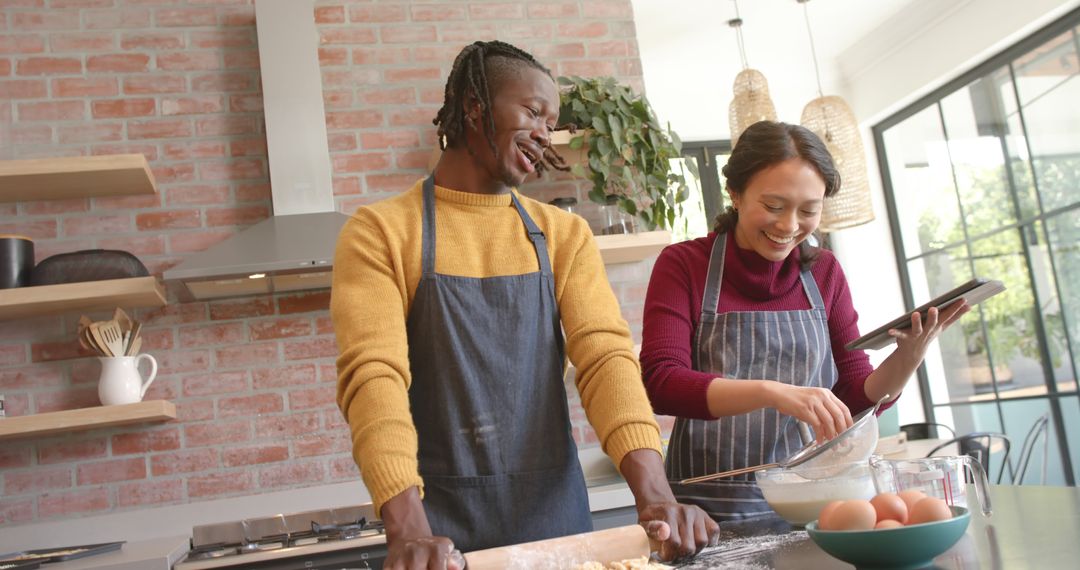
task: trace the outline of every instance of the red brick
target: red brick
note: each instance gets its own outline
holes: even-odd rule
[[[17,105],[19,121],[57,121],[84,120],[86,116],[84,101],[59,101],[57,102],[22,103]]]
[[[264,445],[258,446],[228,449],[223,451],[223,459],[225,467],[234,467],[284,461],[289,459],[289,450],[287,445]]]
[[[380,38],[383,43],[390,44],[412,44],[430,42],[436,41],[437,37],[435,26],[398,26],[396,27],[384,27],[380,28]]]
[[[138,256],[149,255],[161,255],[165,253],[165,245],[163,236],[155,235],[138,235],[113,238],[103,238],[98,240],[97,245],[104,249],[118,249],[130,252]]]
[[[190,302],[191,303],[172,304],[158,308],[138,309],[133,316],[142,322],[144,327],[155,326],[169,326],[177,324],[204,321],[207,317],[207,307],[206,303]]]
[[[178,479],[172,480],[159,480],[122,484],[117,487],[118,507],[139,507],[158,504],[175,503],[183,500],[183,481]]]
[[[38,516],[42,519],[62,515],[70,515],[104,511],[110,508],[109,493],[108,488],[96,488],[92,489],[80,490],[66,493],[47,493],[39,497],[38,504]]]
[[[364,103],[374,105],[407,105],[416,103],[416,95],[415,90],[411,87],[395,87],[393,88],[375,88],[359,92],[359,98]]]
[[[114,233],[121,233],[133,231],[130,215],[103,216],[70,216],[63,219],[63,234],[67,236],[89,236]]]
[[[31,413],[30,406],[30,400],[28,394],[8,394],[5,398],[5,409],[8,417],[13,417],[29,415]]]
[[[235,157],[242,156],[253,156],[262,157],[267,156],[266,140],[261,135],[260,137],[247,139],[234,139],[229,141],[229,156]]]
[[[316,334],[320,335],[333,334],[334,330],[332,320],[329,315],[317,317],[315,320]]]
[[[588,46],[588,55],[593,58],[614,57],[628,57],[630,54],[630,49],[626,41],[622,40],[612,40],[601,42],[590,42]]]
[[[266,174],[263,159],[244,158],[231,160],[227,162],[204,163],[200,165],[199,172],[201,180],[235,180],[264,178]]]
[[[211,374],[194,375],[183,378],[183,393],[184,397],[211,395],[242,392],[248,390],[247,372],[216,372]]]
[[[283,315],[314,311],[325,310],[329,308],[330,295],[329,291],[312,293],[305,293],[294,295],[284,295],[278,298],[278,310],[279,314]]]
[[[210,423],[184,425],[184,432],[185,448],[232,443],[245,442],[251,440],[251,423],[245,419],[240,420],[224,421],[220,420]]]
[[[83,26],[88,29],[101,29],[110,30],[120,28],[150,28],[150,11],[146,9],[137,9],[128,7],[122,10],[113,9],[107,10],[89,10],[83,11]]]
[[[180,345],[189,348],[194,347],[217,346],[225,344],[236,344],[246,341],[244,325],[240,323],[228,323],[222,324],[217,323],[213,324],[188,326],[179,328]]]
[[[89,122],[88,123],[65,126],[58,126],[57,131],[57,137],[60,143],[67,144],[113,141],[123,140],[123,123],[112,123]]]
[[[264,468],[259,470],[259,483],[261,488],[272,487],[282,487],[296,485],[309,485],[326,479],[326,470],[322,462],[314,462],[302,463],[292,462],[285,465]]]
[[[584,61],[563,61],[560,65],[560,72],[564,75],[575,75],[588,77],[599,76],[610,76],[616,74],[616,68],[614,62],[610,61],[582,60]]]
[[[21,125],[19,126],[9,127],[10,139],[13,143],[29,145],[41,145],[46,146],[52,144],[52,128],[46,125]],[[11,107],[6,107],[10,111]]]
[[[352,48],[352,62],[354,66],[360,66],[374,64],[388,65],[399,64],[407,64],[413,62],[412,55],[413,51],[408,47],[396,47],[384,45],[370,48],[362,47],[356,47]]]
[[[47,391],[38,391],[33,394],[33,402],[37,413],[41,413],[91,407],[100,405],[96,387],[77,389],[65,389],[59,392]]]
[[[330,133],[328,136],[328,144],[331,152],[335,152],[353,150],[357,148],[357,141],[355,133],[344,132],[342,133]]]
[[[117,48],[113,34],[109,32],[83,32],[81,33],[52,34],[49,41],[51,53],[76,52],[82,53],[100,51],[113,51]]]
[[[227,135],[249,135],[259,132],[262,117],[238,115],[216,115],[203,118],[197,118],[195,122],[197,136],[204,137]]]
[[[195,450],[188,450],[151,456],[150,460],[152,473],[154,477],[211,470],[219,467],[218,451],[213,449],[199,449]]]
[[[49,4],[50,8],[56,9],[73,8],[108,8],[114,5],[114,0],[52,0]]]
[[[199,210],[195,209],[193,210],[175,210],[160,212],[138,214],[136,217],[136,225],[138,229],[143,231],[150,230],[175,229],[201,227],[201,216]]]
[[[101,437],[91,439],[75,441],[62,441],[55,443],[45,443],[39,444],[37,449],[38,465],[68,463],[77,463],[93,459],[101,459],[107,457],[108,453],[107,439]]]
[[[309,457],[313,456],[351,453],[352,447],[349,432],[322,433],[300,438],[293,440],[293,454],[297,457]]]
[[[92,116],[95,118],[110,118],[123,117],[146,116],[154,115],[156,110],[156,105],[154,99],[140,99],[126,98],[128,99],[104,100],[91,101],[91,106]]]
[[[318,50],[320,67],[333,66],[342,66],[347,64],[349,60],[349,53],[347,48],[341,47],[320,47]]]
[[[417,169],[426,170],[431,157],[431,151],[427,150],[418,150],[414,151],[395,151],[395,168],[411,170]]]
[[[5,470],[31,466],[31,448],[27,445],[17,445],[9,443],[0,448],[0,468]]]
[[[143,351],[162,351],[174,349],[173,334],[172,328],[160,329],[152,329],[144,327],[140,335],[143,339],[142,347]]]
[[[407,17],[405,7],[401,5],[383,5],[361,4],[352,4],[349,10],[349,17],[351,22],[379,23],[392,22],[401,22],[406,21]]]
[[[295,360],[338,356],[338,348],[333,336],[317,337],[310,339],[290,341],[284,343],[284,354],[286,360]]]
[[[427,5],[410,6],[411,21],[437,21],[466,20],[466,8],[463,6],[450,6],[435,4],[425,4]]]
[[[192,47],[210,49],[248,47],[256,45],[254,29],[249,31],[237,30],[219,30],[193,31],[188,33]]]
[[[87,57],[87,71],[92,73],[115,72],[144,72],[149,70],[150,55],[134,53],[120,54],[95,55]]]
[[[369,28],[331,28],[320,30],[320,40],[322,44],[373,44],[377,42],[375,31]]]
[[[10,471],[5,471],[3,475],[4,485],[4,495],[9,496],[33,493],[37,494],[47,490],[72,488],[72,471],[70,466],[62,466],[60,467],[36,467],[28,470]]]
[[[210,319],[215,320],[241,319],[258,316],[274,315],[274,305],[271,297],[257,297],[237,300],[218,301],[210,304]]]
[[[462,44],[474,42],[478,38],[492,38],[497,36],[498,29],[496,24],[488,22],[478,22],[478,23],[466,22],[460,23],[454,22],[440,24],[439,29],[440,41],[444,43],[460,43]]]
[[[210,420],[214,419],[214,402],[210,399],[204,400],[184,400],[177,403],[177,421],[184,422],[190,422]]]
[[[75,11],[58,11],[46,12],[16,12],[12,13],[13,18],[12,23],[12,28],[21,31],[33,31],[79,29],[79,13]]]
[[[210,357],[208,352],[203,350],[196,350],[192,351],[174,351],[162,354],[156,355],[159,365],[159,375],[187,372],[204,371],[208,369],[210,364]]]
[[[13,99],[42,99],[47,98],[48,89],[45,80],[38,80],[7,80],[0,83],[0,98]]]
[[[316,24],[320,24],[345,23],[345,10],[343,6],[316,6],[314,12]]]
[[[45,45],[44,36],[37,34],[21,34],[17,35],[8,33],[0,36],[0,54],[21,54],[40,53],[45,51]]]
[[[224,26],[230,26],[250,28],[254,28],[255,24],[255,15],[253,6],[240,6],[233,8],[225,8],[220,11],[221,15],[221,24]]]
[[[583,16],[586,18],[593,18],[609,20],[615,20],[619,19],[628,20],[632,20],[634,16],[632,6],[630,0],[592,0],[583,3]]]
[[[229,96],[229,110],[232,112],[263,112],[263,99],[261,94],[239,94]]]
[[[585,57],[586,51],[584,43],[573,43],[547,44],[539,46],[533,50],[533,55],[542,61],[560,59],[569,59]]]
[[[552,38],[552,24],[545,22],[537,22],[533,23],[513,23],[505,25],[501,27],[501,33],[506,37],[511,37],[521,42],[532,40],[542,39],[546,40]]]
[[[397,147],[416,147],[420,145],[419,135],[416,131],[410,130],[389,130],[378,133],[363,133],[360,136],[362,149],[381,149]]]
[[[171,205],[185,205],[189,204],[196,205],[219,204],[226,202],[231,194],[227,185],[198,185],[192,186],[171,187],[166,192],[166,204]]]
[[[579,11],[578,2],[545,2],[529,1],[527,7],[529,19],[547,19],[570,20],[575,20],[579,19]]]
[[[558,35],[562,37],[579,39],[603,37],[608,34],[608,27],[606,23],[602,22],[560,22],[557,27]]]
[[[193,163],[177,163],[165,165],[156,165],[151,168],[155,179],[159,185],[164,185],[177,182],[189,182],[195,180],[195,167]]]
[[[285,409],[282,396],[276,393],[266,393],[256,395],[233,397],[223,397],[218,400],[218,417],[257,416],[281,412]]]
[[[316,383],[317,375],[315,365],[308,363],[275,366],[270,368],[252,369],[253,388],[257,390],[297,386]]]
[[[12,64],[10,59],[4,58],[0,58],[0,76],[7,76],[11,75],[12,71]]]
[[[357,110],[355,111],[344,111],[330,112],[326,113],[327,128],[332,130],[337,129],[347,129],[370,128],[382,126],[383,116],[381,112],[377,110]]]
[[[190,233],[171,233],[169,236],[169,251],[175,254],[180,253],[189,253],[200,252],[235,235],[235,231],[215,231],[200,230]]]
[[[120,42],[121,48],[126,51],[133,50],[160,50],[183,49],[186,45],[183,32],[133,32],[121,34]]]
[[[353,96],[351,91],[324,90],[323,95],[325,109],[331,109],[348,108],[353,106]]]
[[[320,422],[319,414],[315,412],[300,412],[282,415],[262,417],[254,419],[254,428],[256,437],[261,439],[268,438],[269,439],[310,434],[319,430]]]
[[[114,77],[96,77],[92,78],[59,78],[52,81],[53,97],[78,97],[101,96],[114,96],[119,94],[119,81]]]
[[[112,453],[114,456],[141,453],[169,451],[180,449],[180,432],[176,427],[163,430],[136,432],[114,435],[111,440]]]
[[[293,390],[289,392],[289,410],[296,410],[332,407],[336,405],[336,390],[331,386],[300,390]]]
[[[192,141],[168,142],[163,145],[164,152],[166,157],[171,160],[187,160],[205,158],[215,158],[224,157],[226,147],[224,142],[218,141],[190,140]]]
[[[196,92],[207,92],[214,93],[238,91],[248,91],[258,88],[258,83],[256,79],[257,75],[251,72],[238,72],[236,73],[215,73],[195,76],[192,80],[192,90]]]
[[[157,27],[187,27],[210,26],[217,24],[217,11],[212,7],[200,7],[196,8],[158,9],[155,14],[155,23]]]
[[[343,457],[330,460],[330,478],[333,480],[357,480],[360,476],[359,470],[353,458],[351,457]]]
[[[367,192],[400,192],[408,188],[417,181],[417,174],[370,174],[365,177]]]
[[[224,111],[224,97],[219,95],[207,95],[205,96],[174,98],[163,98],[161,102],[161,114],[165,116],[194,114],[217,113]]]
[[[438,109],[433,107],[417,107],[412,109],[392,111],[389,116],[389,124],[392,126],[426,126],[432,124],[433,119],[437,113]]]
[[[335,177],[332,184],[333,186],[333,192],[334,196],[360,194],[362,191],[359,178],[355,177],[347,177],[343,178],[339,177]]]
[[[218,208],[206,208],[206,218],[208,227],[228,226],[248,226],[263,220],[270,216],[270,209],[264,206],[242,206],[238,207]]]
[[[263,201],[269,203],[271,196],[270,186],[268,181],[254,182],[242,183],[236,186],[236,198],[238,202],[250,202]]]
[[[389,153],[381,152],[383,153],[362,153],[343,155],[336,155],[332,156],[332,162],[334,173],[361,172],[365,172],[373,170],[381,170],[389,168],[391,164]]]
[[[81,349],[76,340],[67,340],[56,342],[43,342],[31,344],[31,362],[44,362],[60,360],[64,360],[91,355],[90,351]]]
[[[469,7],[470,20],[500,19],[498,20],[518,20],[523,18],[525,14],[525,9],[524,4],[518,3],[495,3],[491,4],[471,4]]]
[[[232,494],[245,494],[255,489],[254,476],[250,471],[239,471],[219,472],[201,476],[192,477],[187,480],[188,497],[192,499],[227,495]]]
[[[36,240],[48,240],[58,237],[57,226],[57,220],[38,220],[35,221],[0,223],[0,233],[24,235]]]
[[[215,360],[219,369],[263,365],[279,361],[277,343],[251,343],[233,347],[220,348],[215,351]]]
[[[441,44],[443,45],[423,46],[417,46],[414,50],[414,57],[416,62],[433,62],[441,64],[447,62],[453,62],[462,47],[455,44]]]
[[[163,119],[159,120],[134,121],[128,123],[128,135],[129,139],[178,138],[192,136],[192,127],[189,121],[181,119]]]
[[[0,499],[0,525],[5,524],[15,524],[33,521],[34,511],[34,499]]]
[[[123,84],[123,92],[130,95],[186,92],[187,88],[187,81],[185,77],[181,76],[171,76],[160,74],[155,74],[150,76],[135,76],[125,78]]]
[[[219,54],[215,52],[205,51],[199,51],[193,52],[186,51],[182,52],[173,52],[158,54],[156,61],[158,69],[176,71],[196,71],[220,69],[222,65]]]
[[[77,466],[77,479],[78,485],[83,486],[113,482],[146,478],[147,471],[145,457],[113,460],[91,463],[83,463]]]
[[[369,85],[381,85],[383,81],[380,71],[377,69],[359,68],[354,66],[346,70],[327,70],[322,73],[324,88],[338,88],[353,89],[358,86]]]
[[[389,69],[385,70],[385,79],[389,82],[403,82],[426,81],[439,80],[443,74],[440,68],[436,67],[417,67],[415,68]]]
[[[224,53],[224,68],[232,70],[243,69],[250,69],[255,70],[259,69],[260,64],[259,55],[257,50],[231,50]]]
[[[27,353],[25,344],[9,345],[0,346],[0,365],[5,366],[24,364],[27,360]],[[5,370],[0,372],[0,387],[12,388],[13,387],[31,387],[32,385],[19,386],[24,383],[21,379],[28,373],[24,370]]]
[[[312,328],[310,321],[305,318],[285,318],[268,321],[256,321],[248,324],[250,337],[252,341],[268,340],[292,337],[307,336],[311,334]]]

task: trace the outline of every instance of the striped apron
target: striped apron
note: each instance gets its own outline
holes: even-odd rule
[[[699,321],[694,334],[693,369],[729,379],[768,379],[798,386],[832,387],[839,376],[832,355],[826,311],[818,288],[809,270],[801,271],[800,279],[812,309],[787,311],[758,311],[717,313],[724,266],[726,234],[717,235],[713,245]],[[764,408],[745,414],[712,420],[678,418],[672,431],[665,463],[667,477],[678,501],[699,506],[717,521],[734,520],[772,514],[751,474],[683,486],[677,481],[697,476],[777,461],[788,457],[803,447],[797,420],[772,408]]]

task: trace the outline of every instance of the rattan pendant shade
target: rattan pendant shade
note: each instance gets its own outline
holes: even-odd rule
[[[745,68],[736,77],[733,88],[734,97],[729,106],[729,122],[732,145],[736,143],[739,137],[746,128],[755,123],[764,120],[775,121],[777,117],[775,107],[770,97],[767,81],[763,74],[755,69]]]
[[[854,114],[846,102],[839,96],[823,96],[813,100],[804,107],[801,118],[801,124],[819,136],[826,144],[840,174],[841,184],[839,192],[825,200],[819,229],[825,233],[868,223],[874,219],[867,175],[867,168],[862,141]]]

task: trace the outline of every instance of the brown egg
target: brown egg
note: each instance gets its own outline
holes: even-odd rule
[[[874,529],[880,529],[899,528],[905,526],[899,522],[895,520],[889,519],[879,521],[875,526]]]
[[[950,519],[953,514],[944,500],[932,497],[926,497],[916,503],[912,509],[907,523],[911,525]]]
[[[907,507],[909,515],[915,503],[916,503],[927,495],[922,491],[913,489],[898,492],[897,494],[905,503]]]
[[[869,501],[860,499],[845,500],[831,512],[829,519],[832,530],[869,530],[874,527],[876,520],[876,513]]]
[[[837,530],[832,527],[832,514],[835,509],[845,501],[840,500],[829,501],[820,511],[818,519],[818,528],[821,530]]]
[[[869,501],[874,506],[877,516],[877,522],[881,522],[887,520],[894,520],[901,524],[906,523],[908,516],[908,508],[904,500],[895,494],[891,493],[880,493]]]

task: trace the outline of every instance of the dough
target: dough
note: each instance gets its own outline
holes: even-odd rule
[[[575,566],[573,570],[672,570],[673,567],[662,564],[651,562],[648,557],[637,558],[611,562],[607,564],[593,561],[585,563]]]

